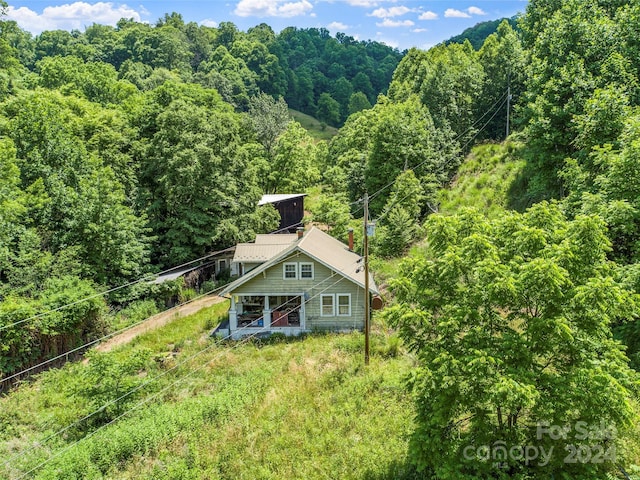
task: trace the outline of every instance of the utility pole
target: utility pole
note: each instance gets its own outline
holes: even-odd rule
[[[507,107],[506,128],[506,135],[505,139],[509,137],[510,131],[510,103],[511,99],[510,86],[510,77],[511,73],[509,70],[508,76],[508,80],[507,101]]]
[[[369,288],[369,274],[368,251],[368,193],[364,193],[364,239],[363,243],[364,249],[364,273],[365,277],[364,282],[364,286],[365,292],[364,296],[365,300],[364,310],[365,314],[364,319],[365,341],[365,365],[369,365],[369,347],[370,315]]]

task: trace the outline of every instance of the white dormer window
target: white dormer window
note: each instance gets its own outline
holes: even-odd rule
[[[297,279],[297,267],[298,267],[297,263],[284,263],[283,266],[283,278],[286,279]]]
[[[300,263],[300,278],[303,279],[313,279],[314,277],[314,267],[313,263]]]

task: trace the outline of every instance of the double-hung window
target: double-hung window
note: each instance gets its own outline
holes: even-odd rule
[[[336,294],[337,312],[337,316],[351,316],[351,294]]]
[[[297,263],[284,263],[283,266],[283,278],[286,279],[296,279],[298,278],[297,273],[298,267]]]
[[[314,264],[309,262],[288,262],[283,264],[283,279],[314,279]]]
[[[334,295],[330,294],[321,295],[321,316],[328,316],[332,317],[335,316],[335,310]]]
[[[313,279],[314,277],[314,267],[313,263],[299,263],[300,271],[300,278],[303,279]]]
[[[321,297],[321,316],[351,316],[351,294],[323,294]]]

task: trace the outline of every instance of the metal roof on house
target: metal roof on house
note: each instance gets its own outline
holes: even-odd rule
[[[303,252],[328,268],[350,280],[364,288],[364,282],[365,278],[362,257],[356,253],[349,250],[348,246],[313,226],[308,232],[289,246],[281,245],[282,250],[263,264],[226,286],[220,295],[227,295],[244,283],[270,267],[285,260],[296,251]],[[369,280],[369,289],[371,293],[378,294],[379,292],[370,273]],[[255,246],[255,244],[247,244]]]
[[[252,263],[265,262],[277,255],[282,251],[288,248],[290,244],[290,242],[286,244],[264,244],[246,243],[238,244],[232,262],[245,262]]]
[[[258,204],[259,206],[267,204],[273,204],[292,199],[303,197],[308,194],[264,194]]]
[[[255,244],[270,244],[274,245],[279,244],[284,244],[289,245],[295,241],[296,241],[298,237],[297,234],[258,234],[255,240]]]

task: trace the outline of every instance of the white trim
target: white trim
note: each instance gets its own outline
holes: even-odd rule
[[[299,279],[302,280],[314,280],[315,276],[315,272],[314,263],[312,262],[299,262]],[[309,277],[303,277],[302,272],[302,267],[304,266],[307,265],[311,266],[311,276]]]
[[[335,303],[335,298],[334,294],[321,294],[320,301],[320,315],[323,317],[335,317],[336,306]],[[331,314],[325,314],[324,309],[324,299],[326,298],[331,298],[331,303],[332,309]]]
[[[336,266],[330,264],[318,258],[309,252],[300,248],[297,242],[294,243],[278,255],[260,265],[249,272],[247,277],[241,276],[233,282],[225,286],[225,289],[218,295],[223,296],[227,296],[246,282],[253,278],[262,271],[275,266],[283,262],[288,259],[298,255],[303,254],[334,272],[335,272],[359,287],[364,288],[364,284],[348,275],[342,271],[336,269]],[[378,290],[375,286],[375,282],[369,284],[369,291],[373,294],[379,294]],[[358,262],[362,261],[361,257]]]
[[[218,263],[218,273],[229,268],[228,264],[227,259],[219,259],[217,263]],[[221,267],[221,264],[224,264],[224,268]]]
[[[283,279],[286,280],[297,280],[298,278],[298,266],[297,262],[287,262],[283,263]],[[294,266],[293,272],[294,276],[293,277],[287,276],[287,266]]]
[[[351,294],[349,293],[339,293],[334,295],[336,295],[336,304],[335,306],[336,316],[341,317],[350,317],[352,308],[351,307]],[[348,313],[344,314],[340,314],[340,303],[339,301],[340,297],[347,297],[348,299]]]

